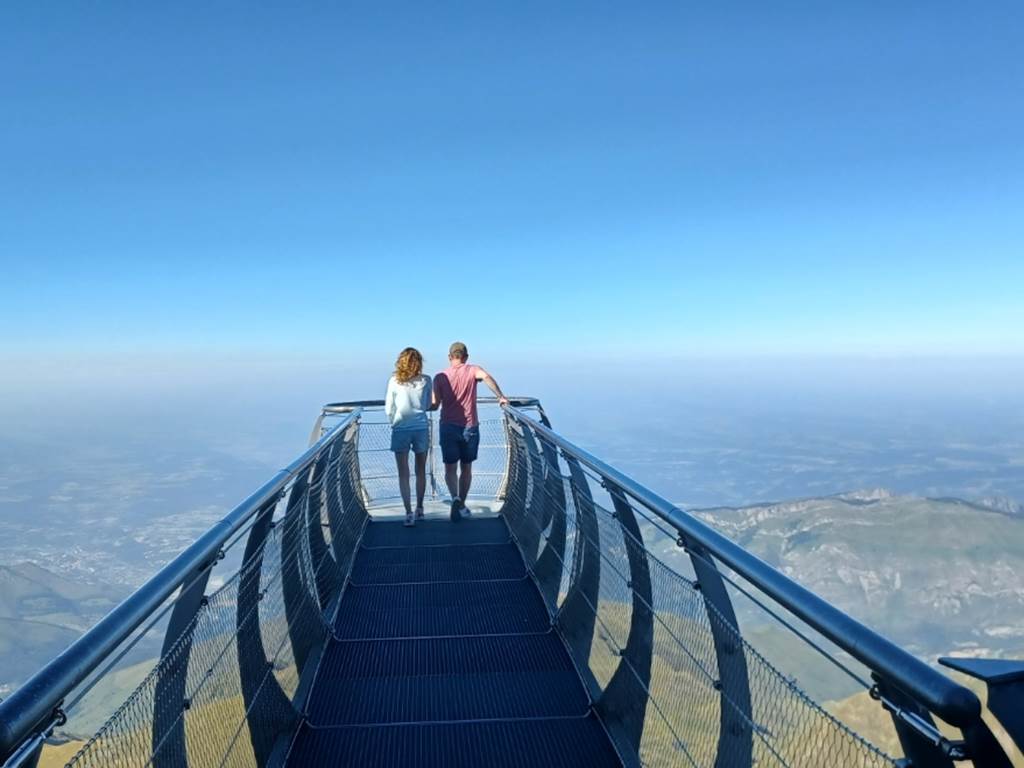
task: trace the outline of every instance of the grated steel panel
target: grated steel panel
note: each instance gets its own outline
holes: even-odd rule
[[[456,583],[432,583],[405,585],[349,586],[342,601],[335,626],[337,636],[344,639],[373,638],[424,637],[534,632],[544,632],[550,627],[550,621],[546,609],[532,581],[525,578],[515,581],[475,581]]]
[[[524,578],[526,573],[522,559],[514,544],[493,544],[381,548],[363,550],[355,565],[350,579],[356,585]]]
[[[621,765],[600,725],[592,715],[584,718],[498,721],[470,723],[360,727],[313,728],[307,725],[302,728],[289,761],[290,765],[301,766],[324,765],[357,765],[363,768],[379,768],[398,766],[445,766],[449,768],[513,768],[550,766],[600,768]]]
[[[402,521],[371,521],[366,527],[362,543],[363,548],[406,546],[421,546],[495,544],[510,542],[511,538],[508,528],[503,518],[497,517],[470,517],[457,524],[444,520],[421,520],[413,527],[405,527]]]
[[[553,632],[541,635],[346,642],[332,644],[325,655],[311,703],[310,718],[314,725],[414,722],[495,718],[584,715],[589,705],[564,645]]]
[[[471,518],[459,524],[429,520],[409,529],[395,522],[369,524],[335,621],[335,637],[326,649],[310,697],[306,720],[293,743],[288,765],[435,766],[591,766],[620,765],[608,737],[591,713],[590,703],[564,642],[552,629],[549,615],[502,518]]]

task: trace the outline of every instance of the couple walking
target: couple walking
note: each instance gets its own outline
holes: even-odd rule
[[[429,446],[429,424],[426,411],[440,409],[439,441],[445,468],[445,482],[452,498],[450,514],[452,522],[458,522],[467,510],[464,503],[472,481],[472,463],[476,460],[479,444],[479,421],[477,413],[477,383],[483,381],[496,395],[501,405],[509,403],[497,383],[481,366],[468,364],[468,348],[461,342],[454,342],[449,349],[449,367],[431,378],[422,374],[423,358],[418,349],[406,347],[396,361],[395,371],[388,382],[385,403],[385,413],[392,427],[391,448],[396,457],[400,491],[406,513],[405,526],[412,526],[423,514],[423,502],[426,485],[426,463]],[[412,508],[408,457],[410,450],[414,454],[416,481],[416,508]]]

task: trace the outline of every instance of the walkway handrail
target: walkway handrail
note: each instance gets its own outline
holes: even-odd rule
[[[509,417],[521,423],[624,492],[685,536],[700,544],[712,555],[853,657],[912,697],[951,725],[962,727],[977,722],[981,712],[980,700],[971,690],[957,683],[838,609],[704,523],[540,423],[512,404],[503,408]]]
[[[376,400],[343,401],[324,404],[315,422],[310,439],[311,444],[319,439],[321,427],[326,416],[344,415],[356,409],[369,408],[382,408],[385,404],[384,399]],[[517,396],[508,398],[509,403],[518,407],[535,407],[540,408],[540,402],[538,398]],[[498,397],[478,397],[477,403],[482,404],[498,404]]]
[[[282,469],[140,587],[59,655],[0,703],[0,760],[4,759],[56,717],[64,698],[87,677],[150,616],[198,569],[216,560],[225,543],[283,490],[291,480],[311,467],[321,452],[359,418],[361,411],[355,407],[341,421],[297,458]]]
[[[321,410],[330,413],[348,413],[352,408],[369,407],[381,407],[385,405],[385,400],[374,400],[344,401],[325,404]],[[539,399],[530,397],[513,397],[508,397],[509,403],[517,407],[530,407],[539,405]],[[478,397],[477,403],[482,404],[496,404],[499,400],[494,396]]]

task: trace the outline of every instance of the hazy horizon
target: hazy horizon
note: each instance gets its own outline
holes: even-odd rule
[[[1024,358],[911,359],[871,358],[654,360],[638,355],[614,361],[480,359],[510,393],[540,397],[557,429],[683,505],[706,506],[751,503],[885,486],[901,492],[963,496],[1005,495],[1024,503],[1024,393],[1016,384],[1024,378]],[[80,376],[65,375],[56,363],[50,377],[38,377],[30,390],[8,379],[0,385],[0,442],[55,447],[70,440],[72,448],[130,456],[143,464],[153,454],[173,450],[179,457],[229,455],[270,471],[302,451],[320,405],[331,401],[381,398],[392,357],[382,354],[351,362],[276,360],[254,365],[227,359],[194,367],[167,360],[161,365],[105,368],[93,361]],[[784,480],[763,477],[763,468],[813,453],[820,464],[816,472],[804,467]],[[925,459],[914,471],[903,460],[908,450]]]

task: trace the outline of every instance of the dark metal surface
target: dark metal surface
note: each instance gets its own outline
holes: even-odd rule
[[[256,716],[250,718],[251,741],[255,760],[258,766],[266,765],[269,761],[278,733],[292,724],[296,717],[287,695],[274,678],[262,680],[271,654],[267,653],[261,632],[238,632],[235,639],[239,670],[239,682],[246,711],[254,711],[257,698],[262,697],[265,703]],[[240,576],[236,614],[236,626],[245,627],[251,615],[259,616],[259,604],[261,599],[260,580],[264,557],[264,545],[270,532],[276,504],[268,504],[259,513],[247,539]]]
[[[285,559],[282,563],[282,583],[286,615],[292,652],[298,669],[303,670],[316,638],[305,634],[304,630],[319,610],[318,606],[313,604],[303,582],[302,559],[295,557]],[[307,519],[307,478],[305,473],[297,477],[289,496],[285,519],[301,516]],[[308,542],[301,541],[307,536],[307,525],[290,525],[284,528],[282,544],[284,551],[294,551]]]
[[[186,697],[186,676],[181,674],[163,676],[158,682],[155,696],[157,703],[153,715],[153,736],[154,768],[185,768],[185,723],[180,716]],[[203,602],[212,567],[212,563],[203,566],[186,581],[172,611],[165,634],[161,657],[168,657],[175,645],[182,645],[176,656],[177,664],[187,667],[192,643],[192,636],[189,630]]]
[[[288,764],[293,766],[350,765],[366,768],[394,768],[398,766],[443,766],[447,768],[547,768],[610,768],[621,765],[609,747],[603,729],[594,716],[584,718],[503,720],[461,723],[432,723],[388,726],[375,728],[356,726],[329,728],[303,727]]]
[[[953,768],[953,762],[944,746],[948,743],[944,740],[931,742],[922,739],[920,733],[911,728],[907,714],[914,718],[918,718],[927,725],[934,727],[934,722],[929,713],[910,697],[882,678],[876,676],[877,693],[883,696],[898,710],[891,712],[893,723],[905,755],[914,768]]]
[[[629,566],[630,585],[633,592],[629,633],[619,664],[596,704],[597,710],[622,754],[639,755],[647,708],[653,658],[654,630],[653,599],[648,557],[634,512],[618,488],[611,485],[608,489],[613,502],[616,516],[622,528]]]
[[[599,600],[599,588],[601,565],[599,530],[592,497],[588,485],[584,482],[573,483],[574,498],[579,534],[576,543],[577,551],[576,564],[566,597],[557,615],[558,625],[566,638],[577,662],[581,668],[588,668]],[[571,458],[566,459],[574,480],[582,479],[580,465]]]
[[[603,729],[590,712],[590,703],[561,637],[553,631],[544,605],[502,518],[470,518],[458,526],[429,520],[407,529],[398,522],[372,522],[353,566],[353,581],[343,595],[335,627],[336,638],[327,648],[314,685],[304,725],[299,729],[288,760],[289,765],[351,764],[388,766],[419,765],[613,766],[620,765]]]
[[[510,581],[429,582],[406,585],[387,585],[349,586],[339,611],[336,630],[341,638],[359,638],[411,637],[546,631],[549,626],[547,614],[532,582],[525,579]]]
[[[1024,750],[1024,661],[1016,660],[969,658],[940,658],[939,663],[985,682],[987,686],[987,708],[994,715],[1018,748]],[[972,739],[988,741],[984,734],[968,733],[964,735],[969,743]]]
[[[704,547],[698,543],[689,541],[681,534],[690,555],[700,592],[705,602],[709,626],[712,632],[722,697],[730,705],[721,707],[716,768],[745,768],[751,764],[753,745],[751,698],[746,661],[742,646],[738,622],[724,581]]]
[[[561,478],[557,473],[543,471],[544,467],[557,465],[557,456],[554,448],[546,444],[542,444],[541,449],[543,456],[540,469],[543,480],[543,490],[541,502],[543,507],[542,530],[550,528],[534,569],[543,595],[550,606],[556,604],[560,585],[562,567],[565,557],[567,529],[566,512],[567,502]],[[528,441],[533,442],[530,436]]]
[[[447,547],[399,547],[366,549],[362,551],[353,569],[351,578],[354,585],[362,586],[375,584],[486,580],[520,580],[527,576],[520,555],[511,543],[498,544],[454,545]]]
[[[482,518],[474,525],[463,532],[453,527],[446,521],[434,519],[423,521],[414,528],[408,528],[388,522],[371,521],[367,526],[361,545],[367,548],[405,546],[443,546],[456,544],[463,546],[482,544],[498,544],[510,542],[509,531],[504,521],[496,517]]]

